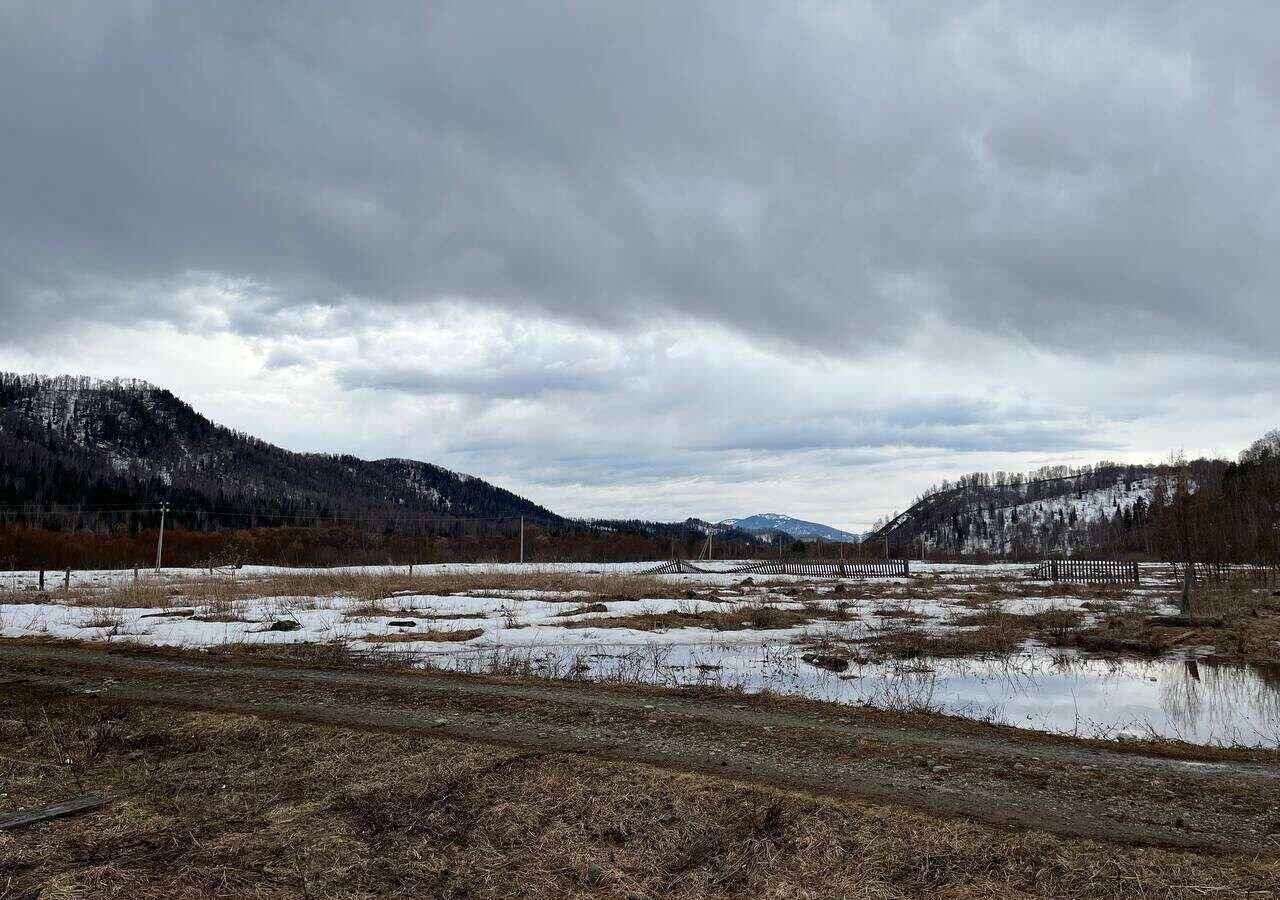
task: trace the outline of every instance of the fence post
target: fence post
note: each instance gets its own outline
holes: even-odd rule
[[[45,571],[43,567],[39,571],[39,591],[42,592],[45,590]]]
[[[1050,567],[1051,581],[1058,582],[1058,565],[1057,560],[1051,560]]]
[[[71,570],[69,567],[65,569],[64,576],[64,590],[69,590],[69,585]]]
[[[909,566],[909,560],[904,558],[903,563],[903,573],[904,577],[910,577]]]
[[[1133,580],[1135,584],[1140,583],[1140,571],[1138,562],[1134,561],[1132,564],[1133,570]]]

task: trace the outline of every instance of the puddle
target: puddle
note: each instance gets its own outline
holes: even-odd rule
[[[820,700],[903,710],[928,710],[1055,733],[1102,738],[1159,736],[1202,745],[1280,747],[1280,665],[1219,664],[1184,656],[1145,660],[1096,658],[1031,646],[1015,656],[985,659],[921,659],[894,663],[852,664],[843,672],[829,672],[801,660],[801,649],[789,644],[699,644],[562,646],[523,649],[518,657],[510,648],[473,649],[430,656],[434,666],[473,672],[499,671],[525,665],[544,675],[671,685],[706,684],[756,691],[763,689]]]

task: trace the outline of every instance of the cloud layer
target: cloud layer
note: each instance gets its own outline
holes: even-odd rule
[[[1270,4],[933,4],[377,3],[13,3],[0,3],[0,361],[6,366],[145,376],[207,399],[234,426],[254,426],[258,400],[231,404],[193,367],[158,373],[157,340],[226,357],[225,382],[288,392],[308,418],[263,417],[264,436],[333,449],[426,456],[502,478],[569,513],[746,514],[760,506],[855,525],[886,511],[888,489],[843,488],[821,509],[824,477],[885,482],[878,466],[896,466],[906,493],[966,465],[1165,452],[1179,432],[1217,430],[1226,451],[1264,425],[1276,398],[1278,133],[1280,11]],[[118,351],[82,340],[111,334]]]

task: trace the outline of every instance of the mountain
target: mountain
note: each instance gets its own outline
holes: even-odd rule
[[[822,524],[798,519],[785,515],[773,513],[762,513],[743,518],[722,520],[718,524],[757,534],[765,532],[782,532],[801,540],[821,540],[837,542],[855,543],[861,540],[860,536]]]
[[[976,473],[931,489],[903,513],[897,514],[864,539],[870,542],[887,541],[893,548],[919,548],[922,542],[926,553],[1033,557],[1055,553],[1072,553],[1108,546],[1130,550],[1149,550],[1146,530],[1163,509],[1173,502],[1178,471],[1168,466],[1103,463],[1071,470],[1052,466],[1031,475]],[[1197,484],[1220,483],[1223,462],[1200,459],[1191,464],[1188,489],[1195,492]]]
[[[69,376],[51,378],[0,373],[0,514],[23,521],[44,521],[52,508],[80,505],[96,508],[100,519],[122,521],[131,510],[169,500],[176,520],[199,525],[268,525],[331,521],[378,524],[440,516],[464,518],[525,515],[536,519],[560,521],[551,511],[482,480],[427,463],[404,459],[363,460],[353,456],[293,452],[213,423],[165,389],[140,381],[105,381]]]

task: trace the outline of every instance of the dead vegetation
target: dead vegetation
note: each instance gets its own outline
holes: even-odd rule
[[[556,615],[563,617],[582,615],[592,613],[609,612],[608,607],[603,603],[595,602],[597,603],[584,604],[561,612]]]
[[[1069,597],[1084,604],[1110,604],[1131,600],[1133,588],[1129,585],[1111,584],[1031,583],[1013,575],[972,577],[962,590],[949,592],[958,605],[974,608],[983,608],[1016,600],[1033,598],[1042,599]]]
[[[351,597],[373,604],[412,594],[443,596],[482,592],[536,592],[564,596],[564,600],[583,602],[590,599],[633,600],[683,597],[689,592],[685,586],[656,577],[607,573],[518,572],[473,570],[445,573],[434,572],[410,575],[406,569],[391,572],[319,571],[284,572],[265,575],[201,575],[157,577],[147,573],[136,580],[126,577],[102,587],[83,586],[43,593],[27,592],[16,596],[30,602],[44,602],[51,598],[77,605],[111,606],[121,608],[164,608],[199,605],[227,611],[236,601],[262,597],[297,597],[302,598]]]
[[[1156,616],[1154,606],[1115,607],[1103,611],[1096,624],[1078,635],[1077,645],[1087,649],[1157,654],[1178,646],[1213,646],[1218,657],[1255,662],[1280,662],[1280,599],[1269,589],[1227,584],[1197,588],[1191,595],[1191,608],[1185,617]]]
[[[482,628],[470,629],[409,631],[395,633],[366,635],[360,639],[365,642],[378,644],[395,643],[428,642],[464,642],[479,637],[485,633]]]
[[[1031,585],[1007,579],[991,579],[962,592],[953,602],[974,612],[954,616],[946,623],[964,630],[927,633],[907,625],[913,617],[889,615],[886,626],[873,630],[865,643],[877,655],[901,658],[985,655],[1011,652],[1029,638],[1051,647],[1075,648],[1092,653],[1149,656],[1160,655],[1180,646],[1213,646],[1220,658],[1264,662],[1280,661],[1280,599],[1269,590],[1242,585],[1203,586],[1194,592],[1189,617],[1158,616],[1160,605],[1177,605],[1173,592],[1149,591],[1136,595],[1124,587],[1109,585]],[[1036,596],[1070,597],[1079,608],[1051,608],[1029,613],[1011,613],[1002,609],[1006,601]]]
[[[901,807],[813,797],[570,755],[509,750],[405,735],[270,722],[247,716],[186,713],[11,694],[0,701],[0,761],[7,806],[31,806],[92,789],[114,799],[98,812],[0,834],[0,896],[153,900],[414,897],[461,898],[673,898],[949,898],[1272,897],[1280,880],[1280,864],[1274,857],[1209,854],[1106,844],[935,817]]]
[[[893,606],[891,607],[878,607],[872,611],[874,615],[882,619],[894,619],[917,622],[928,620],[931,617],[918,611],[903,607]]]
[[[643,611],[632,614],[593,618],[563,623],[567,628],[623,628],[647,631],[663,631],[671,629],[694,627],[720,631],[784,629],[805,625],[822,618],[831,618],[831,610],[816,608],[795,609],[762,604],[737,606],[731,609],[717,610],[647,612]]]
[[[348,609],[343,614],[344,618],[357,619],[400,617],[433,621],[471,620],[488,618],[488,612],[478,612],[439,613],[429,609],[409,608],[401,604],[376,601]]]
[[[874,657],[904,659],[974,656],[1005,654],[1013,651],[1027,638],[1027,632],[1004,621],[967,630],[948,632],[927,632],[911,627],[894,626],[875,630],[861,643]]]
[[[1032,637],[1057,646],[1079,627],[1085,614],[1077,610],[1053,608],[1025,614],[1011,613],[989,606],[979,611],[955,616],[948,621],[949,630],[927,631],[914,626],[912,617],[887,617],[886,623],[872,629],[860,645],[875,657],[903,659],[996,655],[1012,652]]]
[[[21,592],[22,602],[53,598],[102,608],[91,623],[112,635],[121,629],[121,618],[113,609],[146,608],[207,622],[245,622],[243,601],[256,597],[275,598],[286,608],[322,605],[330,598],[356,598],[359,604],[343,613],[351,619],[404,616],[433,621],[481,619],[484,613],[433,613],[401,598],[412,596],[488,595],[513,598],[505,615],[508,627],[515,627],[523,593],[565,605],[559,617],[596,616],[563,624],[577,628],[631,628],[650,632],[692,627],[721,631],[785,628],[815,623],[849,621],[869,612],[880,619],[865,641],[875,654],[893,658],[1007,653],[1027,639],[1097,653],[1156,655],[1180,646],[1212,645],[1220,657],[1256,661],[1280,661],[1280,598],[1248,585],[1196,585],[1190,618],[1157,620],[1157,601],[1177,603],[1170,582],[1145,583],[1139,591],[1123,585],[1077,585],[1030,582],[1011,574],[939,576],[930,572],[916,578],[802,582],[745,578],[734,587],[708,586],[654,576],[473,569],[410,575],[407,568],[388,572],[318,571],[156,578],[145,574],[100,587],[77,587],[68,592]],[[1064,598],[1092,614],[1086,622],[1067,611],[1021,615],[1001,611],[1011,602],[1032,598]],[[732,600],[722,611],[681,610],[659,613],[642,609],[645,599]],[[972,610],[948,622],[962,630],[922,628],[929,616],[914,606],[928,601]],[[637,603],[635,613],[609,615],[607,600]],[[804,609],[786,609],[779,598],[801,604]]]

